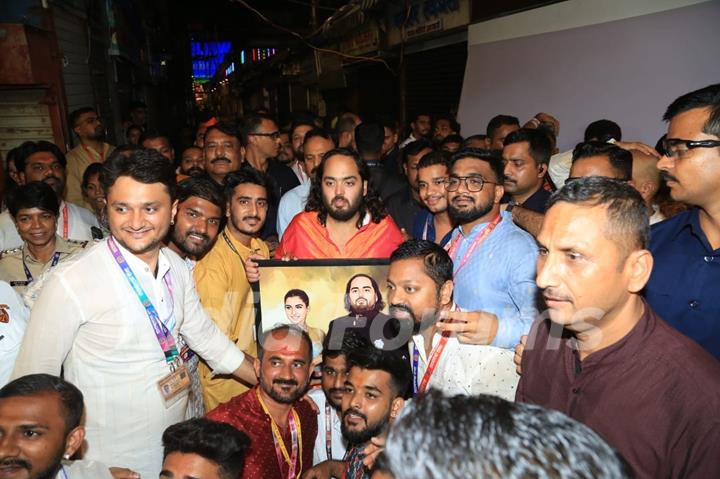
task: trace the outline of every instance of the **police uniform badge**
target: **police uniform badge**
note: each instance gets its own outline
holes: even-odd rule
[[[0,304],[0,323],[9,323],[10,319],[9,312],[8,314],[9,306],[5,304]]]

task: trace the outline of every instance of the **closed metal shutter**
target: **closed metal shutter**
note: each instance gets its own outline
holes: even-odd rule
[[[46,90],[41,88],[36,89],[18,89],[0,90],[0,150],[3,160],[3,169],[5,165],[4,161],[7,156],[7,151],[26,141],[33,141],[44,140],[54,142],[51,120],[48,105],[39,103],[46,98]]]
[[[88,30],[86,17],[84,12],[71,6],[66,2],[54,2],[52,8],[54,24],[62,61],[62,69],[67,105],[67,111],[71,112],[78,108],[95,105],[91,76],[89,65]]]

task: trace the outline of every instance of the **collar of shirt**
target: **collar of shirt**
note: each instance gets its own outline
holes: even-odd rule
[[[610,367],[617,373],[623,371],[622,364],[626,364],[629,368],[633,361],[633,357],[643,348],[643,344],[654,329],[657,318],[647,303],[643,300],[644,309],[640,319],[634,327],[619,341],[605,348],[590,354],[581,362],[581,372],[593,371]],[[570,347],[566,348],[566,366],[568,374],[575,375],[575,367],[578,356],[576,351],[575,340],[571,339],[568,343]]]
[[[69,243],[64,240],[60,236],[56,234],[55,237],[55,244],[54,253],[57,252],[68,254],[71,253],[72,249],[69,244]],[[23,258],[26,262],[30,263],[34,263],[41,264],[39,261],[32,257],[27,247],[27,245],[24,241],[22,248],[22,252]]]
[[[250,254],[254,252],[259,253],[260,249],[257,238],[252,238],[251,242],[249,247],[239,242],[234,236],[227,226],[226,226],[223,232],[224,232],[227,237],[240,254],[244,256],[247,254]],[[229,247],[226,242],[220,238],[217,239],[222,241],[222,245],[223,243],[228,249]]]
[[[128,250],[115,238],[115,242],[134,274],[138,275],[141,271],[144,274],[150,275],[154,280],[160,280],[170,271],[170,265],[169,261],[165,256],[162,247],[159,251],[157,269],[157,275],[154,275],[147,264]],[[112,254],[108,248],[108,254]]]
[[[473,227],[469,232],[465,233],[463,229],[462,225],[458,225],[455,229],[451,239],[453,239],[459,234],[463,236],[463,238],[461,241],[467,240],[471,240],[478,234],[482,231],[484,227],[488,225],[491,222],[484,222]],[[503,218],[501,222],[497,225],[496,230],[502,227],[506,220],[510,219],[511,221],[511,216],[506,212],[500,212],[500,214]]]

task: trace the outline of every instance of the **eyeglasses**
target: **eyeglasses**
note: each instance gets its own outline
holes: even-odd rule
[[[498,183],[485,180],[481,177],[477,176],[452,176],[447,179],[445,186],[447,191],[453,192],[458,190],[462,182],[464,182],[466,187],[469,192],[480,192],[486,183],[497,185]]]
[[[279,139],[281,134],[278,130],[274,132],[268,133],[265,132],[249,133],[250,136],[258,136],[269,137],[273,140],[277,140]]]
[[[666,156],[673,158],[674,157],[679,157],[681,158],[686,156],[690,150],[697,148],[709,148],[720,147],[720,140],[700,140],[698,141],[672,138],[668,138],[662,141],[663,148],[665,151]]]
[[[623,178],[619,178],[604,176],[597,175],[593,175],[594,177],[608,179],[621,182],[629,182],[630,180],[631,179]],[[574,181],[584,178],[588,178],[588,176],[583,176],[585,177],[569,177],[565,180],[564,184],[566,185]]]

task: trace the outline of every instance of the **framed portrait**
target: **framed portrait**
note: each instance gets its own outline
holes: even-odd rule
[[[383,303],[389,260],[373,259],[369,260],[296,260],[292,261],[270,260],[260,260],[259,303],[256,319],[256,336],[280,324],[294,324],[307,329],[311,337],[315,336],[313,330],[325,334],[331,321],[337,318],[347,316],[356,303],[363,307],[377,307],[385,313],[387,308]],[[368,292],[368,285],[377,293],[379,300],[373,300]],[[351,289],[352,293],[345,294]]]

